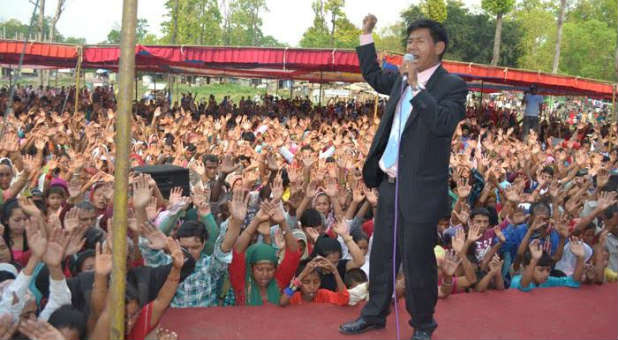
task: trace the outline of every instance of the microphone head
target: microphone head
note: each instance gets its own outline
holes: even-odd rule
[[[414,55],[410,54],[411,53],[407,53],[403,56],[403,60],[407,62],[414,62],[415,58]]]

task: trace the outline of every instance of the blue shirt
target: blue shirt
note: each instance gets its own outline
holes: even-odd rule
[[[527,93],[524,97],[525,105],[526,103],[524,116],[534,117],[538,117],[540,111],[539,106],[543,101],[544,100],[543,96]]]
[[[574,280],[572,276],[559,277],[549,276],[547,281],[537,286],[535,283],[531,282],[525,288],[521,286],[521,279],[522,275],[517,275],[513,277],[511,283],[510,288],[515,289],[526,292],[530,291],[535,288],[563,287],[580,288],[580,283]]]
[[[510,252],[513,258],[515,258],[517,251],[519,246],[523,240],[528,229],[528,225],[524,223],[519,225],[510,225],[503,230],[506,240],[505,244],[501,248],[501,252],[508,251]],[[549,256],[553,256],[556,252],[560,237],[556,230],[552,229],[549,233],[549,242],[551,243]],[[547,237],[539,238],[534,234],[530,237],[530,241],[538,238],[543,247]]]

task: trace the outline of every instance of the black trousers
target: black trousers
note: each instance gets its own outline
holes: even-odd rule
[[[406,280],[406,308],[411,316],[410,325],[415,328],[432,332],[437,326],[433,316],[438,294],[437,289],[437,267],[435,258],[434,249],[437,239],[437,221],[429,223],[412,223],[403,219],[401,211],[407,207],[400,206],[398,215],[397,251],[395,255],[395,267],[399,269],[402,264]],[[384,180],[379,186],[379,197],[375,222],[370,260],[369,291],[369,300],[363,309],[361,315],[367,320],[373,322],[383,322],[388,315],[393,293],[393,255],[394,235],[393,231],[394,213],[395,184]]]

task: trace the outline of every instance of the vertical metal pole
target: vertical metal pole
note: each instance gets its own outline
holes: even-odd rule
[[[125,299],[126,277],[127,247],[127,223],[128,201],[127,195],[128,187],[129,144],[131,129],[132,104],[131,100],[135,75],[135,53],[137,10],[138,0],[123,0],[123,8],[118,79],[118,111],[116,123],[116,154],[114,180],[113,223],[113,250],[112,259],[113,263],[110,298],[108,302],[111,308],[111,318],[109,339],[125,339]]]
[[[483,101],[483,97],[484,83],[482,79],[481,82],[481,86],[480,97],[479,106],[477,110],[477,120],[480,115],[480,111],[482,110]]]
[[[293,84],[294,86],[293,80],[290,80],[290,99],[294,98],[293,97]]]
[[[322,90],[323,82],[323,74],[321,71],[320,75],[320,79],[319,96],[319,106],[323,105],[322,104],[322,94],[323,88]]]
[[[138,99],[138,76],[136,71],[135,73],[135,100],[137,103]]]
[[[612,111],[614,114],[614,118],[617,122],[618,120],[618,115],[616,115],[616,86],[618,86],[617,84],[614,84],[612,87]],[[609,122],[609,119],[608,120]]]
[[[79,97],[80,91],[80,82],[81,78],[80,75],[81,71],[82,55],[83,47],[81,46],[79,47],[78,48],[78,58],[77,67],[75,71],[76,82],[75,89],[74,111],[73,114],[76,115],[78,110]]]

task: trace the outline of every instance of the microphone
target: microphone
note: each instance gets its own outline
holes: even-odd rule
[[[415,58],[414,55],[410,54],[411,53],[406,53],[403,57],[403,63],[407,63],[406,62],[410,63],[414,62]],[[408,75],[409,74],[405,73],[403,75],[403,83],[407,83]]]

